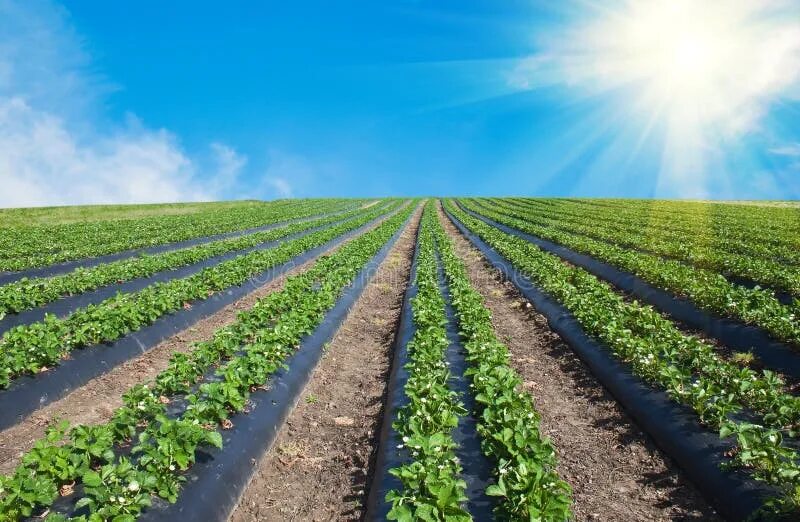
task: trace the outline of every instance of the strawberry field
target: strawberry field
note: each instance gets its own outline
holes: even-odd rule
[[[800,210],[790,207],[675,201],[514,198],[326,199],[157,207],[128,216],[118,208],[108,220],[98,211],[64,222],[46,219],[44,210],[26,224],[24,210],[0,218],[0,521],[266,520],[531,521],[602,520],[798,520],[800,506]]]

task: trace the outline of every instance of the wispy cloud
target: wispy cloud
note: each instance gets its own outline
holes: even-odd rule
[[[113,84],[93,70],[91,58],[84,43],[71,26],[68,13],[62,8],[44,0],[19,1],[0,0],[0,19],[15,21],[0,28],[0,186],[0,206],[25,206],[116,202],[120,203],[207,200],[229,194],[247,160],[230,147],[220,143],[210,144],[217,170],[201,170],[182,148],[177,137],[165,129],[151,129],[132,115],[121,122],[109,121],[104,113],[103,100],[114,88]]]
[[[293,191],[289,181],[284,178],[278,177],[269,177],[264,180],[266,186],[280,198],[289,198],[293,196]]]
[[[784,171],[788,174],[795,176],[800,173],[800,142],[794,142],[769,149],[770,153],[778,157],[776,158],[778,162],[783,164]]]
[[[306,195],[310,192],[315,192],[314,185],[322,182],[318,166],[302,155],[277,148],[272,147],[267,150],[269,163],[260,185],[255,191],[267,199],[293,197]]]
[[[218,197],[234,198],[241,197],[244,191],[242,187],[240,177],[244,169],[248,163],[248,158],[229,145],[219,142],[214,142],[209,146],[213,157],[212,161],[215,167],[211,175],[211,179],[206,185],[206,190]]]
[[[769,149],[769,152],[776,155],[783,156],[796,157],[800,158],[800,143],[793,143],[782,146]]]

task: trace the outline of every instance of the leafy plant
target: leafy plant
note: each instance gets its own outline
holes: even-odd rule
[[[465,493],[466,483],[460,478],[461,468],[455,453],[456,446],[451,433],[458,424],[458,418],[466,413],[457,393],[448,387],[450,372],[444,360],[448,342],[446,330],[445,303],[439,289],[434,237],[429,222],[429,211],[426,207],[419,234],[416,279],[417,293],[412,302],[413,319],[416,330],[407,347],[409,361],[404,365],[409,375],[403,390],[409,402],[398,411],[393,426],[402,440],[400,447],[409,453],[410,461],[388,471],[400,480],[403,489],[389,491],[385,498],[392,506],[387,516],[389,520],[409,521],[413,520],[448,521],[471,520],[469,513],[461,506],[466,499]]]
[[[388,211],[395,210],[402,202],[395,202],[388,209],[381,207],[371,209],[350,220],[284,243],[270,249],[251,252],[217,264],[189,277],[154,284],[140,291],[128,294],[119,294],[98,304],[85,307],[62,319],[49,315],[43,321],[16,327],[8,331],[0,341],[0,388],[7,387],[13,379],[25,374],[33,374],[56,365],[73,349],[115,340],[153,322],[165,314],[179,310],[190,302],[207,298],[215,293],[239,284],[267,269],[285,262],[307,250],[321,245],[343,234],[358,228]]]
[[[499,504],[496,511],[499,518],[507,520],[568,520],[571,516],[571,488],[556,472],[556,452],[550,441],[539,431],[539,417],[528,394],[520,392],[522,381],[510,365],[508,348],[496,338],[491,320],[491,312],[484,306],[482,297],[471,285],[465,265],[455,252],[453,244],[429,208],[430,215],[425,225],[433,228],[467,356],[469,367],[465,372],[471,379],[483,452],[495,463],[494,483],[487,490],[487,494],[498,498]]]

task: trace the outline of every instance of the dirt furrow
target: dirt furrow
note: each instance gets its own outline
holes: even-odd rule
[[[370,471],[373,465],[396,327],[409,274],[420,213],[419,209],[413,219],[378,270],[331,343],[270,452],[260,461],[253,479],[230,518],[231,522],[286,520],[309,521],[361,519]]]

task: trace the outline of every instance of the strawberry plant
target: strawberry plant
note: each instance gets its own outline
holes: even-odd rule
[[[418,292],[412,301],[413,320],[416,330],[408,345],[408,362],[405,366],[409,376],[404,388],[408,403],[398,411],[393,426],[402,440],[401,446],[410,454],[412,460],[388,471],[400,480],[403,489],[388,491],[386,501],[392,503],[387,519],[402,521],[422,520],[437,521],[458,521],[471,520],[470,514],[461,506],[466,500],[466,483],[460,478],[461,468],[455,453],[456,447],[450,432],[458,425],[458,418],[466,413],[457,393],[448,387],[450,372],[444,360],[448,342],[446,330],[445,304],[439,288],[434,238],[429,224],[429,211],[427,207],[419,233],[416,281]]]
[[[800,276],[796,266],[789,265],[782,259],[776,259],[776,253],[771,249],[753,249],[754,241],[738,242],[748,246],[748,251],[740,254],[727,243],[719,242],[719,237],[709,238],[707,233],[697,233],[694,229],[690,235],[685,231],[652,227],[648,219],[648,227],[642,228],[641,221],[626,215],[622,222],[615,214],[615,221],[596,221],[598,212],[574,214],[553,211],[549,209],[522,209],[503,200],[474,200],[478,206],[503,215],[535,223],[550,230],[559,231],[601,241],[632,250],[640,251],[681,262],[725,275],[749,279],[764,286],[800,295]]]
[[[571,487],[557,475],[555,450],[549,440],[540,432],[538,415],[528,394],[520,392],[521,378],[510,368],[508,349],[496,338],[491,321],[491,313],[484,305],[481,295],[471,286],[463,261],[456,254],[451,240],[447,236],[431,208],[426,224],[434,231],[448,285],[470,367],[465,372],[470,378],[477,409],[478,427],[484,453],[492,459],[495,465],[494,483],[487,490],[488,494],[499,498],[500,502],[496,511],[499,518],[506,520],[566,520],[570,519]]]
[[[583,218],[584,222],[606,223],[612,226],[626,226],[645,223],[654,234],[679,232],[689,245],[712,245],[722,251],[729,251],[761,257],[765,259],[779,259],[794,265],[800,264],[800,241],[792,231],[797,225],[796,212],[789,209],[748,208],[671,201],[635,200],[569,200],[514,198],[505,198],[500,201],[526,211],[543,211],[566,218]]]
[[[364,203],[364,200],[285,200],[267,203],[250,203],[224,207],[193,214],[154,216],[136,219],[121,219],[79,222],[66,224],[13,226],[5,229],[0,239],[0,271],[14,271],[72,260],[180,241],[206,236],[248,229],[292,219],[307,217],[316,214],[349,209]]]

